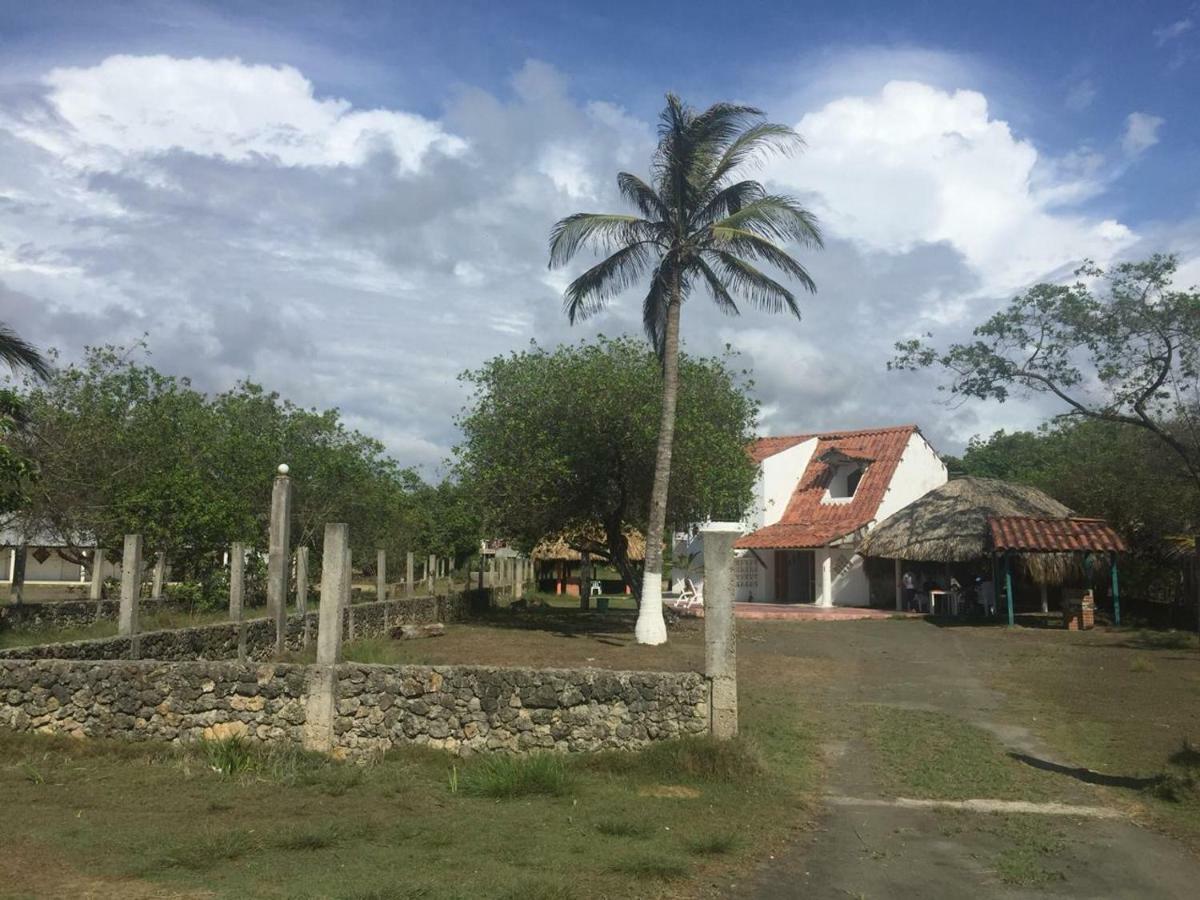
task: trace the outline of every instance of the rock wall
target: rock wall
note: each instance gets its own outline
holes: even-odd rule
[[[461,620],[466,608],[460,598],[415,597],[349,605],[343,615],[343,634],[347,640],[385,635],[394,625],[423,624]],[[145,632],[137,636],[137,658],[161,660],[212,660],[237,658],[239,625],[229,622],[188,628]],[[91,640],[21,647],[0,651],[0,658],[87,659],[131,659],[134,655],[131,639],[127,637],[111,637]],[[273,656],[275,643],[274,622],[264,617],[244,621],[248,658],[264,661]],[[300,650],[304,647],[306,625],[310,641],[315,641],[319,616],[315,610],[303,616],[289,616],[286,645],[289,650]]]
[[[705,733],[708,728],[709,685],[702,674],[690,672],[629,672],[592,669],[517,669],[467,666],[449,667],[400,667],[348,664],[338,667],[337,696],[333,726],[335,745],[353,753],[369,752],[408,742],[459,752],[490,751],[594,751],[604,749],[635,749],[653,741]]]
[[[343,664],[335,667],[335,698],[332,726],[334,752],[361,756],[405,744],[418,744],[459,752],[587,751],[638,748],[654,741],[706,732],[708,725],[708,684],[699,673],[617,672],[591,669],[555,670]],[[0,659],[0,726],[16,730],[123,739],[180,742],[243,735],[254,740],[302,744],[305,740],[309,686],[318,680],[320,666],[215,662],[98,661],[57,659]]]
[[[0,605],[0,631],[10,629],[31,632],[64,628],[85,627],[99,621],[116,621],[119,609],[119,600],[104,599],[99,601],[83,600],[49,601],[43,602]],[[144,615],[165,608],[180,609],[182,605],[173,603],[169,600],[153,600],[143,599],[140,606]]]
[[[178,742],[240,734],[262,741],[301,742],[307,667],[294,665],[259,665],[222,662],[179,662],[175,663],[59,660],[8,660],[0,660],[0,725],[19,731],[37,731],[75,736]]]

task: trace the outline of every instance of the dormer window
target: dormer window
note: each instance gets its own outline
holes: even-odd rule
[[[826,492],[825,500],[833,502],[846,502],[853,498],[866,468],[860,463],[850,463],[836,466]]]

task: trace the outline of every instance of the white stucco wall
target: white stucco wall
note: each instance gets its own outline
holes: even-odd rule
[[[777,523],[782,517],[792,496],[806,469],[818,443],[815,437],[765,459],[760,465],[759,487],[756,506],[751,512],[750,531]]]
[[[919,433],[914,433],[909,439],[890,484],[881,502],[872,527],[948,480],[948,471],[936,452]]]
[[[29,547],[26,555],[25,582],[84,582],[88,580],[85,569],[77,564],[71,563],[52,550],[45,562],[39,562],[33,555],[35,548]],[[11,549],[0,550],[0,583],[11,583],[15,551]],[[119,577],[120,566],[106,561],[104,565],[104,577]]]

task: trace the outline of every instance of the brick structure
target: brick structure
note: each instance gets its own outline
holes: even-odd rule
[[[1079,595],[1074,595],[1064,598],[1063,610],[1064,624],[1067,630],[1074,631],[1094,629],[1095,607],[1093,593],[1090,589]]]

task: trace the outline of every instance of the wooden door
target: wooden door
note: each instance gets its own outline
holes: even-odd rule
[[[774,555],[774,593],[773,602],[780,603],[788,602],[789,592],[788,588],[789,582],[788,576],[789,556],[788,552],[783,550],[775,550]]]

